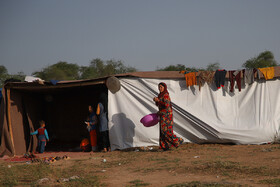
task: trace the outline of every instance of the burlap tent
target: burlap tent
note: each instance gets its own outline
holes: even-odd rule
[[[184,75],[177,72],[138,72],[114,76],[119,80],[121,87],[115,85],[115,78],[106,84],[108,77],[90,80],[60,82],[55,85],[47,83],[43,85],[36,83],[10,83],[5,85],[2,103],[0,120],[1,140],[0,155],[19,155],[36,149],[37,138],[30,139],[29,133],[38,127],[38,121],[42,119],[46,121],[47,127],[51,140],[48,145],[46,151],[58,148],[62,150],[79,146],[80,140],[88,134],[83,123],[87,114],[87,107],[89,103],[97,104],[98,96],[103,92],[108,93],[108,112],[110,141],[112,150],[132,147],[158,145],[159,135],[159,126],[145,127],[140,123],[140,119],[147,114],[156,112],[157,108],[151,99],[158,94],[158,82],[165,82],[168,87],[172,102],[174,114],[174,133],[184,138],[185,142],[202,143],[258,144],[275,142],[279,140],[280,124],[280,67],[275,67],[275,78],[267,81],[262,76],[250,85],[243,85],[240,93],[236,87],[233,92],[229,92],[229,80],[223,89],[217,89],[214,84],[205,84],[199,91],[198,86],[186,87]],[[108,86],[112,86],[112,91],[108,91]]]

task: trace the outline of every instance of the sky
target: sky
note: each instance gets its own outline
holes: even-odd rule
[[[125,66],[133,67],[140,71],[152,71],[172,65],[182,64],[187,67],[204,68],[211,63],[219,63],[221,68],[228,70],[242,69],[242,64],[248,60],[267,50],[273,53],[277,62],[280,63],[280,0],[78,0],[0,0],[0,65],[4,65],[7,69],[9,74],[16,74],[20,72],[28,75],[61,61],[76,64],[80,66],[88,66],[93,59],[99,58],[104,61],[111,60],[122,61]]]

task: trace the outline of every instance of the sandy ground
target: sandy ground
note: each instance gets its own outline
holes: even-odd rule
[[[232,145],[210,144],[199,145],[195,144],[184,144],[177,149],[173,149],[169,151],[161,152],[157,147],[135,148],[129,150],[106,152],[108,153],[96,152],[49,152],[42,154],[37,154],[40,158],[46,157],[67,155],[71,158],[64,164],[60,162],[52,163],[58,167],[67,167],[77,160],[84,164],[85,172],[90,171],[94,176],[98,176],[101,186],[163,186],[185,184],[196,181],[198,181],[202,184],[217,184],[223,186],[242,186],[246,185],[251,186],[280,186],[280,144],[252,145]]]

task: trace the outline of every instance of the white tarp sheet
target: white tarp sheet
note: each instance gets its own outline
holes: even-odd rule
[[[134,78],[122,78],[120,81],[122,86],[119,92],[113,94],[109,92],[108,101],[108,111],[110,139],[112,150],[144,146],[158,145],[159,137],[159,124],[152,127],[145,127],[140,123],[140,119],[147,114],[154,113],[158,110],[152,99],[158,94],[158,82],[166,82],[172,103],[174,115],[174,130],[175,134],[183,138],[185,142],[200,143],[223,143],[246,144],[259,144],[272,142],[279,140],[280,122],[280,80],[259,80],[250,85],[243,85],[240,93],[236,87],[233,92],[229,92],[229,83],[227,80],[224,88],[217,90],[214,84],[210,85],[205,84],[199,92],[198,86],[186,88],[185,80],[173,79],[156,79]]]

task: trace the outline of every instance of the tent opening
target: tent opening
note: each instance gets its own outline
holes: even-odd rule
[[[36,135],[30,136],[30,132],[39,128],[39,121],[44,120],[46,124],[46,128],[50,139],[45,149],[45,152],[60,151],[81,151],[80,146],[81,141],[85,138],[89,138],[89,134],[85,123],[84,123],[88,115],[88,106],[93,105],[96,109],[101,93],[108,94],[108,88],[103,84],[97,84],[99,85],[82,86],[78,87],[60,88],[44,90],[21,91],[22,100],[21,98],[22,108],[17,112],[21,112],[23,117],[22,121],[26,144],[26,150],[33,150],[37,145],[37,140]]]

